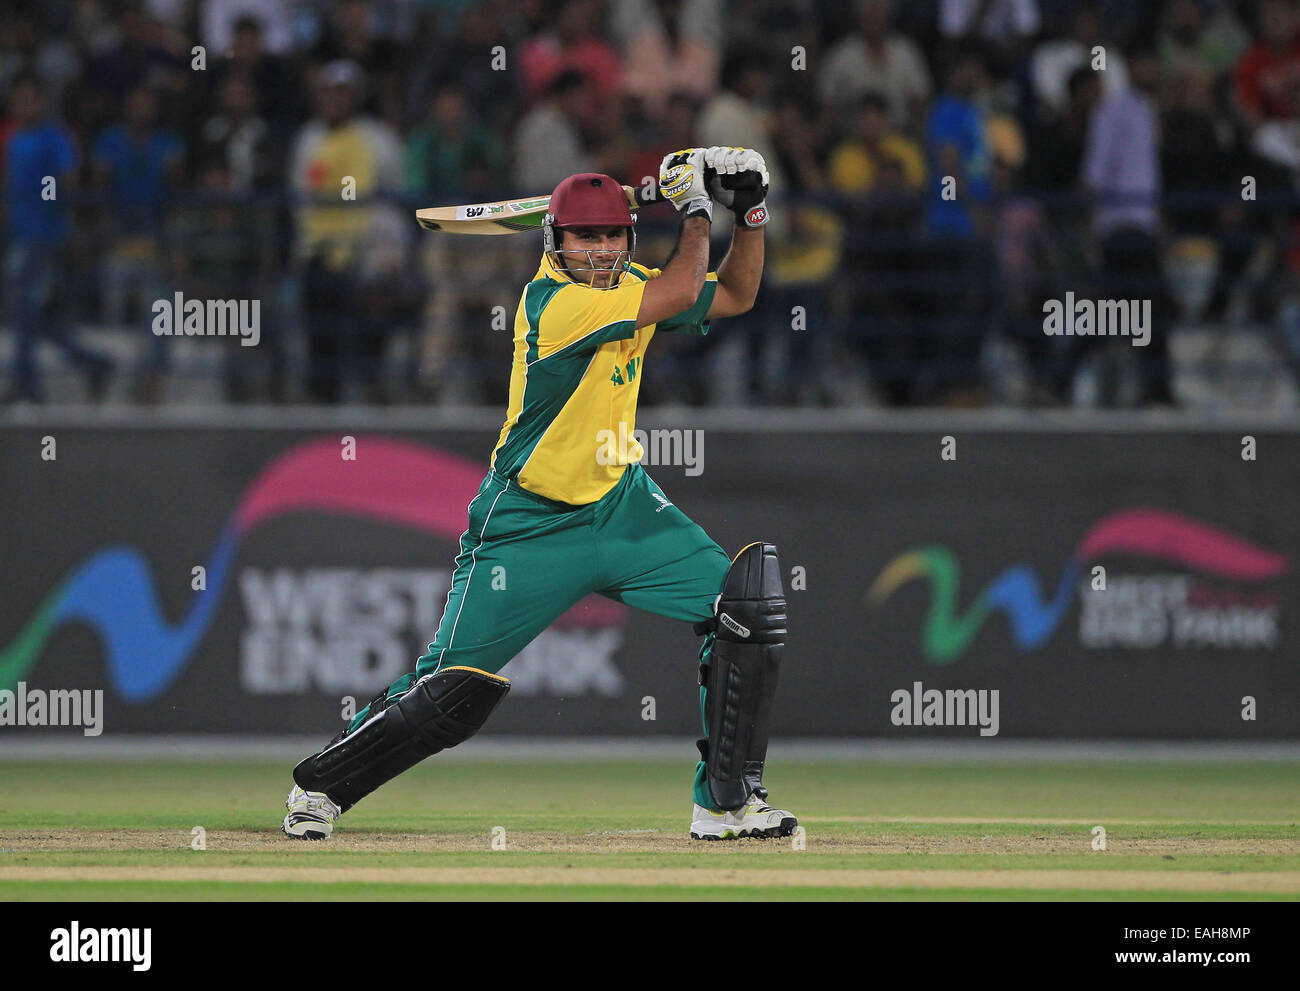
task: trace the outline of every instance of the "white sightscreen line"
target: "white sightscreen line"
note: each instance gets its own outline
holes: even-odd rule
[[[1002,761],[1010,762],[1149,761],[1300,761],[1300,741],[1221,741],[923,740],[900,741],[833,738],[773,739],[768,760],[863,760],[887,762]],[[282,760],[291,763],[320,750],[324,741],[316,737],[204,735],[120,735],[23,738],[14,733],[0,733],[0,761],[55,759],[117,760],[200,759]],[[693,763],[698,753],[691,737],[644,740],[603,737],[495,737],[479,737],[436,756],[438,761],[626,761],[672,759]]]

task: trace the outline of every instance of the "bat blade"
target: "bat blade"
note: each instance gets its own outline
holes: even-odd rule
[[[417,222],[427,230],[472,234],[506,234],[539,229],[551,197],[543,196],[496,202],[420,209],[416,211]]]
[[[416,211],[416,220],[423,229],[448,233],[480,235],[497,235],[521,233],[540,230],[550,201],[550,195],[489,203],[425,208]],[[641,189],[624,186],[624,191],[633,207],[656,201],[653,193],[647,194]]]

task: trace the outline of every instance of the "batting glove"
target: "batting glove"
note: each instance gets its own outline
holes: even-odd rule
[[[690,148],[667,154],[661,162],[658,185],[660,197],[671,202],[675,208],[686,216],[701,214],[711,221],[713,204],[705,185],[705,173],[704,148]]]
[[[704,150],[707,188],[712,199],[733,212],[737,225],[747,228],[759,228],[766,224],[769,216],[765,201],[769,186],[768,172],[763,157],[753,149],[715,146]]]

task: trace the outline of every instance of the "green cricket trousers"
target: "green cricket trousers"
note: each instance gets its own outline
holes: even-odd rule
[[[731,559],[698,525],[670,502],[640,464],[630,464],[614,488],[594,504],[575,506],[546,499],[490,471],[471,504],[444,613],[429,652],[418,659],[415,671],[398,678],[384,693],[389,700],[404,694],[419,677],[459,664],[495,674],[571,606],[593,592],[671,619],[698,623],[710,619]],[[712,807],[701,761],[696,767],[695,802]],[[349,731],[362,724],[370,713],[367,705],[349,723]],[[700,651],[700,662],[707,663],[713,637],[710,633]]]

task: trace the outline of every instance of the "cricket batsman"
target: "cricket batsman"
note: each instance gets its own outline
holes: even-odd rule
[[[296,766],[282,829],[290,838],[325,839],[339,815],[399,773],[476,733],[510,689],[500,670],[558,617],[591,592],[686,623],[705,638],[698,654],[703,732],[694,782],[691,838],[709,840],[791,835],[798,822],[790,812],[768,806],[763,777],[772,707],[786,634],[786,608],[776,548],[759,540],[730,558],[701,528],[672,503],[640,464],[644,451],[635,440],[615,446],[603,438],[632,436],[643,358],[656,330],[704,334],[712,318],[738,315],[752,308],[763,269],[768,177],[763,157],[748,148],[682,149],[663,158],[658,191],[683,217],[676,246],[662,271],[637,263],[635,221],[620,183],[593,172],[570,176],[555,189],[543,225],[544,254],[534,279],[525,286],[515,317],[513,366],[507,415],[486,476],[471,504],[443,617],[427,654],[355,716],[342,734]],[[716,272],[708,272],[709,234],[715,205],[731,210],[737,221],[729,251]],[[497,568],[505,568],[506,588],[493,588]]]

